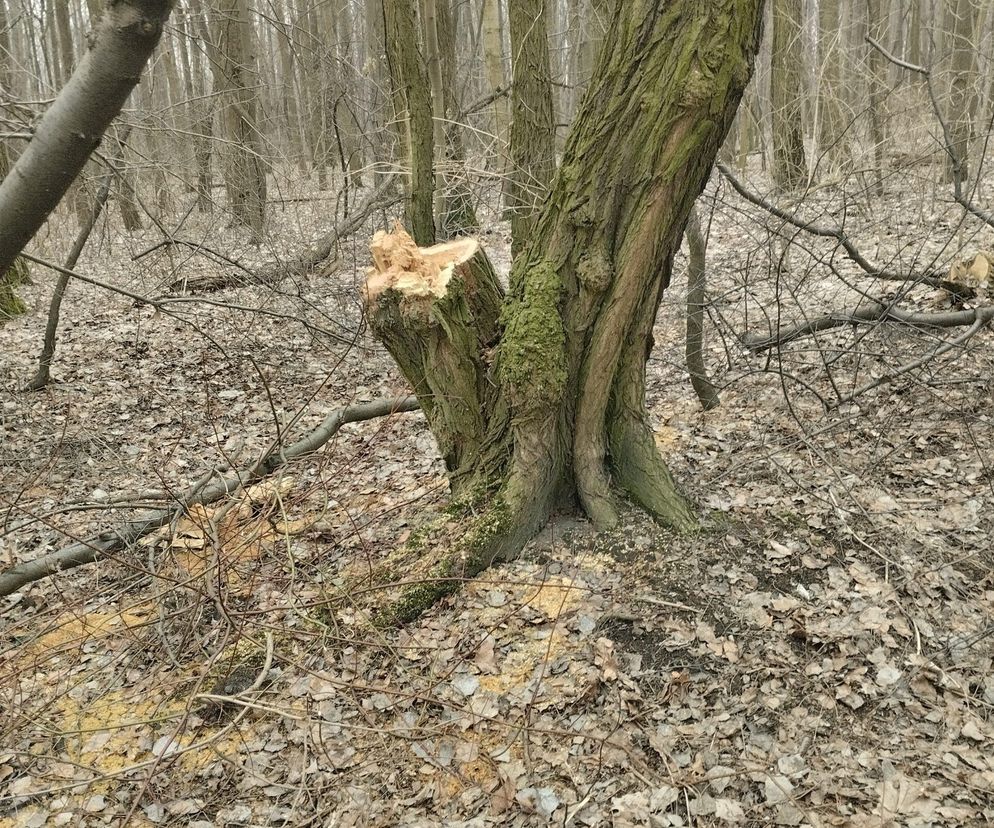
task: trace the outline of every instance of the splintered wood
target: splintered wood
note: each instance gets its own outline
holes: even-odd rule
[[[420,249],[398,222],[392,232],[377,231],[370,244],[374,266],[368,269],[365,290],[367,302],[371,302],[388,289],[394,289],[408,297],[441,297],[445,295],[451,278],[456,267],[472,259],[479,248],[478,242],[470,238],[456,240]]]

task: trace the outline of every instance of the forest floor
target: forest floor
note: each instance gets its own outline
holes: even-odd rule
[[[881,291],[844,259],[800,234],[789,255],[761,213],[714,183],[705,199],[712,322],[707,358],[723,391],[719,409],[701,412],[683,366],[683,260],[659,315],[647,391],[660,449],[704,519],[700,533],[675,537],[632,510],[617,531],[598,535],[573,515],[559,515],[516,562],[493,568],[403,630],[370,633],[367,595],[343,593],[446,502],[445,475],[421,414],[402,414],[344,427],[327,447],[225,503],[200,508],[121,555],[25,587],[0,601],[0,826],[432,826],[987,825],[994,822],[994,560],[993,335],[986,330],[926,370],[911,372],[840,407],[822,404],[934,348],[936,331],[843,327],[764,356],[746,353],[733,335],[766,330],[767,319],[850,308],[862,290]],[[52,278],[39,269],[24,294],[31,312],[0,327],[0,566],[7,568],[114,525],[147,505],[156,508],[206,474],[248,466],[277,440],[297,440],[339,406],[408,392],[387,356],[362,327],[359,299],[371,226],[346,241],[324,271],[295,283],[235,288],[155,308],[75,282],[65,304],[52,386],[33,395],[19,390],[33,373]],[[845,205],[848,230],[872,259],[912,271],[945,270],[959,256],[994,247],[994,234],[972,223],[910,174],[891,183],[885,199]],[[162,239],[156,230],[124,235],[113,216],[76,269],[144,296],[161,295],[175,279],[229,268],[178,244],[132,259]],[[273,207],[270,247],[254,250],[219,217],[191,216],[178,235],[248,264],[290,254],[330,225],[335,202],[327,199]],[[822,222],[842,221],[838,199],[822,189],[798,209]],[[903,304],[922,311],[945,310],[949,298],[929,287],[914,287]],[[506,273],[507,229],[495,224],[480,239]],[[56,261],[68,242],[53,235],[40,242]]]

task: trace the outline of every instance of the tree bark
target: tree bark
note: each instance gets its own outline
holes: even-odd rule
[[[432,103],[428,78],[420,47],[413,3],[408,0],[382,0],[387,57],[395,99],[402,110],[397,114],[406,125],[405,138],[410,177],[406,192],[406,218],[413,237],[421,245],[431,245],[435,239],[433,204],[434,184]]]
[[[948,33],[951,54],[950,59],[948,107],[946,116],[949,126],[949,157],[946,167],[946,182],[954,184],[959,193],[969,176],[969,152],[978,98],[976,91],[976,57],[979,11],[974,0],[947,0],[945,28]]]
[[[258,71],[252,21],[246,0],[220,0],[216,22],[216,59],[212,61],[215,91],[221,100],[221,119],[227,141],[222,156],[228,207],[234,221],[249,228],[254,242],[260,243],[264,229],[267,193],[266,166],[262,156],[262,143],[258,121]]]
[[[462,102],[457,94],[458,82],[456,59],[457,18],[451,7],[450,0],[434,0],[436,8],[437,35],[440,61],[440,80],[443,104],[445,161],[442,177],[442,202],[437,221],[440,237],[444,239],[475,232],[479,225],[469,184],[461,119]]]
[[[16,286],[30,282],[30,277],[27,263],[23,258],[17,257],[5,273],[0,271],[0,320],[18,315],[26,311],[26,307],[15,291]],[[8,24],[8,16],[5,2],[0,2],[0,95],[7,97],[11,95],[10,82],[11,47]],[[0,139],[0,180],[6,177],[11,169],[11,148],[8,140]]]
[[[490,92],[494,93],[507,87],[504,65],[503,37],[500,16],[500,0],[482,0],[482,19],[484,63]],[[498,95],[493,102],[494,121],[493,126],[496,150],[491,156],[499,159],[503,157],[507,142],[510,119],[506,96]]]
[[[704,410],[709,411],[721,404],[718,391],[709,378],[704,360],[704,310],[706,298],[706,243],[696,208],[691,211],[687,225],[686,236],[689,253],[687,272],[687,306],[686,359],[692,385]]]
[[[775,0],[773,8],[772,65],[771,91],[773,154],[773,178],[779,188],[790,191],[803,186],[807,180],[807,169],[802,124],[801,77],[801,0]]]
[[[80,171],[139,79],[149,56],[159,39],[172,7],[170,0],[117,0],[104,14],[91,46],[71,78],[38,124],[31,142],[0,186],[0,273],[4,273],[60,200]]]
[[[539,206],[545,201],[555,171],[556,159],[555,126],[547,31],[546,0],[516,0],[510,5],[509,24],[512,47],[512,68],[513,72],[511,140],[510,148],[511,166],[507,180],[506,202],[511,221],[512,241],[512,255],[517,255],[525,245],[536,218]]]
[[[887,114],[885,110],[885,100],[887,92],[887,70],[884,57],[878,50],[870,47],[868,57],[868,94],[870,138],[874,165],[873,178],[875,195],[883,195],[883,152],[886,141],[886,128]],[[882,0],[867,0],[866,6],[867,20],[867,33],[875,42],[884,43],[887,26],[887,17],[885,11],[887,3]]]
[[[404,577],[421,583],[403,591],[378,620],[391,623],[411,618],[498,558],[514,555],[557,506],[578,501],[597,527],[611,526],[618,520],[619,492],[627,495],[664,523],[685,531],[697,525],[693,511],[678,491],[657,449],[644,404],[645,366],[652,342],[652,327],[693,202],[703,189],[751,72],[761,26],[763,0],[659,0],[618,5],[597,71],[567,141],[562,163],[528,242],[513,264],[508,295],[502,301],[483,253],[473,241],[420,252],[401,236],[377,237],[366,299],[370,322],[416,391],[449,468],[455,502],[443,526],[431,527],[421,539],[447,548],[440,558],[416,549],[402,564],[388,562],[385,575],[403,565]],[[459,513],[468,521],[453,535],[449,521]]]
[[[848,110],[843,82],[846,20],[841,17],[842,11],[840,0],[820,0],[818,7],[819,13],[818,41],[820,70],[818,88],[819,115],[818,122],[818,143],[819,153],[833,171],[851,162],[848,132]]]

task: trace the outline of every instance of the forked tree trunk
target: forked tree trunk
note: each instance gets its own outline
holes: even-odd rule
[[[380,618],[384,623],[407,620],[500,557],[513,556],[559,506],[578,502],[597,527],[609,527],[618,521],[619,494],[627,495],[661,521],[682,531],[697,523],[659,455],[644,404],[645,369],[656,314],[693,202],[703,189],[751,72],[761,26],[762,0],[657,0],[619,4],[597,71],[566,144],[561,166],[527,245],[513,264],[508,295],[504,299],[484,252],[471,240],[421,252],[401,235],[377,236],[373,246],[376,265],[367,283],[367,307],[372,326],[415,389],[449,469],[455,508],[465,519],[454,539],[450,523],[426,531],[419,541],[436,542],[447,550],[441,558],[418,549],[412,559],[387,565],[422,584],[404,591]]]

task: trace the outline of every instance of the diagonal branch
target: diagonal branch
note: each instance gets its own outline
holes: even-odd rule
[[[913,277],[888,271],[873,265],[864,257],[841,228],[827,227],[803,220],[793,213],[776,206],[771,202],[748,189],[725,164],[719,162],[716,166],[735,191],[748,201],[798,229],[817,236],[834,239],[845,251],[849,258],[868,275],[875,278],[896,281],[908,281],[909,279],[934,286],[939,286],[939,280],[934,277],[922,275]]]
[[[210,485],[204,481],[193,486],[177,499],[176,505],[170,508],[149,511],[136,520],[127,522],[114,529],[86,540],[77,542],[51,553],[0,572],[0,596],[9,595],[25,585],[61,571],[97,561],[125,549],[146,535],[171,522],[193,505],[215,502],[238,491],[248,485],[272,474],[292,461],[316,451],[326,443],[346,424],[360,422],[396,413],[419,410],[419,404],[414,396],[381,399],[337,409],[327,416],[321,424],[305,437],[284,449],[271,451],[252,467]]]
[[[839,406],[850,402],[865,393],[880,386],[891,382],[901,376],[917,369],[950,351],[961,347],[982,330],[989,326],[994,319],[994,306],[988,306],[974,311],[976,319],[969,329],[960,336],[954,339],[945,341],[921,357],[879,377],[859,388],[850,395],[839,400],[835,405]]]

